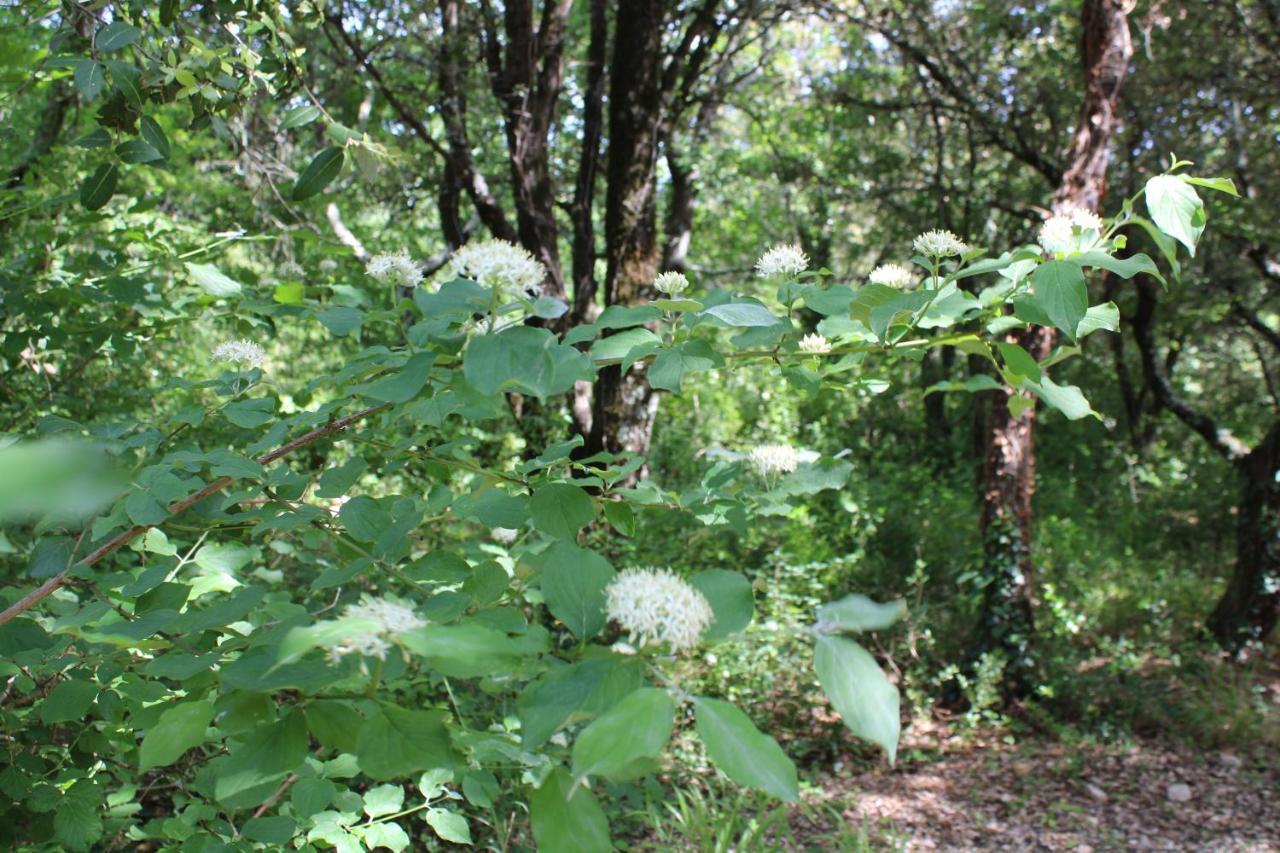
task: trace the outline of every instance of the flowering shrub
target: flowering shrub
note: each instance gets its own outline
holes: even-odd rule
[[[653,304],[608,308],[597,322],[556,333],[527,319],[563,314],[541,291],[545,269],[523,249],[497,240],[462,246],[438,288],[406,252],[376,256],[366,267],[376,309],[336,300],[337,289],[313,288],[273,315],[276,323],[320,323],[335,340],[356,339],[382,324],[397,331],[390,339],[368,334],[336,373],[291,386],[259,381],[268,338],[223,343],[211,355],[227,368],[215,380],[174,382],[157,400],[158,422],[136,441],[101,433],[121,464],[134,463],[129,487],[84,524],[30,500],[0,510],[34,519],[20,536],[68,532],[35,576],[41,587],[10,590],[0,629],[10,686],[24,701],[3,711],[10,763],[0,778],[20,825],[38,826],[67,849],[86,849],[103,838],[150,846],[408,848],[417,832],[462,844],[508,831],[500,818],[525,801],[534,838],[545,850],[609,850],[606,782],[633,780],[657,769],[677,722],[690,719],[714,767],[739,784],[791,801],[800,795],[796,768],[778,743],[731,702],[680,687],[680,658],[741,632],[753,619],[753,583],[737,570],[623,569],[582,544],[588,527],[631,536],[639,514],[665,510],[735,531],[849,480],[852,465],[778,444],[709,459],[699,488],[675,494],[656,482],[627,485],[642,461],[626,453],[579,457],[580,438],[528,449],[524,457],[486,463],[470,437],[451,428],[502,416],[512,393],[550,401],[595,378],[602,365],[645,363],[652,388],[677,394],[719,369],[776,371],[801,390],[848,387],[866,362],[916,356],[949,345],[990,362],[995,373],[932,392],[1010,389],[1016,408],[1041,402],[1073,419],[1094,415],[1080,388],[1054,383],[1049,371],[1070,347],[1040,363],[1005,335],[1030,324],[1053,328],[1070,344],[1119,322],[1115,304],[1090,305],[1085,274],[1099,268],[1125,279],[1161,273],[1146,254],[1125,254],[1125,229],[1138,225],[1176,265],[1176,241],[1193,250],[1204,220],[1195,186],[1231,190],[1228,184],[1183,176],[1177,163],[1147,191],[1145,219],[1132,199],[1109,222],[1078,210],[1046,221],[1035,244],[991,257],[947,231],[930,231],[914,239],[915,258],[877,267],[866,284],[835,282],[796,246],[777,246],[761,256],[747,291],[703,291],[678,272],[659,275]],[[854,595],[818,607],[807,633],[818,683],[851,732],[897,755],[899,691],[851,634],[889,628],[905,607]],[[39,463],[49,490],[79,474],[56,454],[19,446],[0,451],[0,475]],[[245,298],[213,266],[191,271],[213,303]],[[340,437],[356,452],[325,457],[324,444]],[[821,320],[802,329],[792,310],[802,304]],[[304,447],[316,453],[317,471],[296,462]],[[279,342],[269,347],[281,362],[297,356]]]

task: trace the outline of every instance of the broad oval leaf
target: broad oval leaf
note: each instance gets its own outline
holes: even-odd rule
[[[186,266],[194,282],[208,295],[216,297],[227,297],[240,295],[242,288],[242,284],[224,274],[213,265],[187,262]]]
[[[172,764],[190,749],[204,742],[207,729],[213,717],[214,709],[212,702],[200,701],[180,704],[163,712],[156,723],[145,735],[139,750],[140,771]]]
[[[580,487],[566,483],[550,483],[535,490],[530,500],[530,510],[534,527],[548,535],[563,539],[574,539],[580,529],[592,521],[595,514],[595,506],[590,496]]]
[[[318,194],[340,174],[345,160],[345,151],[339,147],[329,147],[317,154],[298,177],[292,190],[292,198],[296,201],[304,200]]]
[[[309,104],[290,109],[282,118],[279,129],[286,130],[303,126],[312,122],[321,116],[320,108]]]
[[[578,778],[590,775],[610,776],[622,773],[637,760],[658,757],[670,739],[674,722],[675,704],[666,691],[653,688],[641,688],[632,692],[611,709],[584,728],[574,743],[572,754],[573,773]]]
[[[726,303],[708,308],[700,312],[701,315],[712,316],[731,326],[738,327],[756,327],[771,326],[783,321],[763,306],[755,303]]]
[[[866,596],[855,593],[838,600],[821,605],[817,610],[817,631],[826,632],[849,630],[859,632],[881,630],[891,626],[906,615],[907,609],[906,602],[902,599],[884,603],[876,602]]]
[[[1148,181],[1145,190],[1147,208],[1152,220],[1161,231],[1186,246],[1190,254],[1194,256],[1197,242],[1204,229],[1206,220],[1203,204],[1193,187],[1180,176],[1172,175],[1158,175]]]
[[[539,557],[537,562],[541,567],[541,587],[549,610],[580,640],[590,640],[605,626],[605,590],[616,574],[614,569],[604,558],[592,551],[580,548],[568,542],[559,541]]]
[[[538,849],[550,853],[569,851],[576,853],[609,853],[613,850],[607,819],[594,794],[583,786],[576,786],[567,772],[557,767],[530,796],[530,821]]]
[[[425,770],[454,765],[443,711],[414,711],[388,705],[383,707],[369,718],[361,728],[356,753],[360,768],[369,777],[378,781],[391,780]]]
[[[80,201],[85,210],[96,211],[103,207],[114,193],[118,182],[119,171],[115,164],[103,164],[82,182],[80,193]]]
[[[97,31],[94,41],[95,47],[100,51],[108,52],[120,49],[136,43],[141,36],[141,31],[136,27],[121,21],[115,21],[106,25]]]
[[[1068,338],[1074,340],[1080,322],[1087,312],[1088,300],[1083,273],[1079,266],[1067,260],[1052,260],[1041,265],[1031,276],[1034,303],[1057,329],[1063,332]]]
[[[163,130],[155,119],[149,116],[143,116],[139,121],[140,137],[160,153],[161,157],[167,159],[171,154],[171,145]]]
[[[745,629],[750,623],[754,614],[754,597],[750,581],[740,573],[727,570],[712,569],[700,572],[688,578],[688,582],[706,597],[715,617],[702,638],[707,641],[717,641]]]
[[[879,745],[886,751],[891,765],[895,762],[900,729],[899,708],[899,691],[886,677],[871,655],[857,643],[839,636],[820,636],[815,645],[814,666],[822,689],[848,728],[859,737]]]
[[[763,791],[786,801],[796,801],[799,793],[796,767],[773,738],[759,731],[745,713],[728,701],[698,697],[694,699],[697,730],[714,765],[736,783]]]

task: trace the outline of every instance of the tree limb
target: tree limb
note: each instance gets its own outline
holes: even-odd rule
[[[50,578],[37,588],[0,613],[0,625],[5,624],[40,602],[66,583],[69,573],[76,568],[91,566],[114,553],[138,536],[150,529],[152,525],[140,525],[128,529],[114,537],[77,562]],[[391,403],[383,403],[329,422],[257,458],[258,464],[265,466],[294,451],[335,433],[369,416],[390,408]],[[185,498],[170,504],[166,510],[168,515],[176,515],[235,482],[236,478],[224,475]]]

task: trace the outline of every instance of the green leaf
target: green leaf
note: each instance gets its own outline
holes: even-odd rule
[[[723,364],[723,358],[711,348],[707,341],[693,339],[670,349],[661,350],[647,370],[647,380],[652,388],[671,391],[677,395],[681,393],[682,380],[689,373],[706,370]]]
[[[532,637],[511,637],[501,630],[472,622],[449,625],[432,624],[401,635],[399,639],[404,647],[425,659],[431,668],[449,677],[468,678],[510,671],[517,666],[522,658],[542,651],[541,640]]]
[[[94,211],[101,209],[115,192],[119,175],[118,167],[114,164],[102,164],[81,183],[79,198],[82,206],[87,210]]]
[[[1239,194],[1232,180],[1225,178],[1203,178],[1184,175],[1181,177],[1186,183],[1202,187],[1224,193],[1239,198]]]
[[[1114,302],[1107,302],[1089,307],[1077,330],[1077,338],[1082,338],[1097,330],[1118,331],[1120,322],[1119,310]]]
[[[299,767],[308,755],[308,736],[302,711],[294,710],[283,719],[269,725],[256,728],[244,743],[232,751],[228,760],[221,767],[214,786],[215,798],[224,803],[283,776]],[[266,790],[262,795],[262,801],[271,793]],[[237,803],[241,808],[248,804]]]
[[[143,116],[139,122],[140,137],[160,153],[161,157],[167,159],[171,154],[171,147],[167,137],[158,123],[149,116]]]
[[[895,323],[905,323],[909,317],[929,303],[936,296],[930,291],[919,290],[906,293],[898,293],[895,297],[873,307],[869,315],[869,327],[879,340],[885,340],[889,330]]]
[[[900,728],[898,689],[889,681],[870,654],[858,644],[843,637],[820,636],[816,643],[814,665],[822,689],[849,729],[857,736],[884,747],[891,765],[895,762]]]
[[[366,792],[363,797],[363,810],[371,818],[395,813],[401,810],[403,806],[405,793],[403,788],[399,785],[384,784],[373,788]]]
[[[150,144],[140,139],[127,140],[116,147],[115,152],[125,163],[136,164],[141,164],[163,160],[163,155]]]
[[[316,120],[322,113],[318,107],[308,104],[291,109],[287,111],[280,122],[279,129],[283,131],[303,126]]]
[[[285,816],[271,816],[269,817],[256,817],[246,821],[241,830],[241,834],[250,840],[275,846],[279,849],[287,849],[287,844],[293,837],[297,828],[297,824],[293,818]]]
[[[636,659],[609,656],[592,658],[551,670],[530,688],[523,692],[517,702],[522,726],[523,745],[529,749],[538,748],[571,719],[601,713],[644,683],[641,670]]]
[[[447,730],[444,725],[444,711],[411,711],[392,706],[383,706],[365,723],[360,732],[356,754],[362,771],[371,778],[380,781],[404,777],[435,767],[451,767],[453,763]]]
[[[427,382],[434,355],[428,352],[421,352],[413,355],[403,367],[390,375],[370,383],[353,387],[351,391],[379,401],[401,404],[409,401],[418,395]]]
[[[459,844],[471,845],[472,841],[467,821],[462,815],[442,808],[432,808],[427,810],[425,817],[427,823],[441,839]]]
[[[74,73],[74,84],[86,100],[94,100],[106,84],[105,67],[102,63],[91,60],[81,60],[76,66]]]
[[[1042,264],[1031,276],[1032,289],[1036,305],[1057,329],[1061,330],[1068,338],[1074,340],[1080,320],[1084,317],[1088,307],[1087,292],[1081,267],[1071,262],[1063,260],[1053,260]]]
[[[213,703],[206,701],[182,703],[163,712],[156,723],[145,735],[139,749],[139,770],[143,771],[172,764],[190,749],[203,743],[214,712]]]
[[[1138,253],[1123,259],[1116,258],[1103,251],[1096,250],[1072,256],[1066,260],[1084,267],[1095,267],[1105,269],[1126,279],[1130,279],[1140,273],[1148,274],[1161,282],[1165,281],[1153,260],[1144,253]]]
[[[899,599],[892,602],[878,603],[863,595],[854,593],[838,600],[821,605],[816,612],[818,631],[823,632],[850,630],[859,632],[881,630],[889,627],[905,616],[907,611],[906,601]]]
[[[351,637],[369,633],[377,633],[381,628],[380,624],[370,617],[358,616],[344,616],[337,619],[318,622],[314,625],[293,627],[286,633],[277,650],[277,666],[286,666],[299,660],[314,648],[327,647],[343,643]]]
[[[1039,380],[1042,374],[1040,366],[1033,356],[1020,346],[1014,343],[1003,341],[995,341],[996,346],[1000,352],[1005,364],[1005,369],[1017,376]]]
[[[780,495],[813,495],[825,490],[843,488],[853,470],[852,464],[844,460],[822,459],[816,462],[801,464],[797,469],[784,477],[779,483],[776,490]]]
[[[541,587],[549,609],[579,640],[585,641],[594,637],[605,625],[606,588],[615,576],[615,571],[608,561],[594,552],[580,548],[566,541],[559,541],[538,557]]]
[[[275,285],[273,291],[273,301],[280,304],[289,305],[303,305],[305,298],[305,285],[300,282],[290,282]]]
[[[570,390],[577,379],[587,379],[593,376],[590,360],[573,347],[560,345],[547,329],[529,326],[518,326],[493,334],[480,335],[471,339],[463,356],[465,378],[470,385],[482,394],[490,395],[508,390],[531,394],[541,399]]]
[[[334,700],[317,700],[307,704],[303,710],[308,729],[312,735],[319,743],[340,753],[354,753],[356,749],[358,734],[364,721],[358,712],[348,703]]]
[[[746,629],[754,616],[754,597],[750,581],[740,573],[726,570],[713,569],[696,573],[688,579],[689,583],[706,597],[713,610],[714,619],[702,638],[711,643]]]
[[[70,144],[77,147],[90,148],[108,147],[111,143],[111,136],[103,127],[97,127],[82,136]]]
[[[635,513],[631,506],[624,501],[606,500],[603,504],[604,515],[611,526],[620,534],[630,537],[635,535],[636,529]]]
[[[250,429],[258,427],[269,422],[274,416],[276,401],[271,396],[241,400],[228,404],[222,411],[223,416],[234,425]]]
[[[552,483],[537,488],[530,498],[530,511],[534,527],[551,536],[563,539],[575,539],[579,530],[593,520],[595,513],[595,506],[590,496],[580,487],[566,483]]]
[[[659,756],[669,740],[673,729],[675,708],[674,702],[666,691],[653,688],[641,688],[634,691],[607,712],[588,725],[579,733],[572,750],[573,774],[579,778],[590,775],[610,776],[619,775],[637,760]]]
[[[726,303],[708,308],[700,312],[700,315],[714,317],[733,327],[763,327],[770,326],[783,322],[782,318],[777,317],[762,305],[754,303]]]
[[[118,50],[136,43],[141,36],[141,31],[136,27],[121,21],[115,21],[99,29],[95,35],[94,44],[99,51],[108,52]]]
[[[363,315],[359,309],[346,306],[334,306],[316,312],[316,318],[335,336],[344,337],[359,329],[362,323]]]
[[[412,842],[408,835],[398,823],[386,821],[369,824],[362,824],[354,828],[368,850],[374,850],[385,847],[396,853],[409,848]],[[348,853],[343,850],[339,847],[339,853]]]
[[[340,174],[345,160],[344,148],[336,147],[329,147],[318,153],[298,177],[292,190],[292,198],[296,201],[304,200],[318,194]]]
[[[1206,219],[1203,203],[1193,188],[1181,175],[1157,175],[1146,183],[1146,204],[1150,217],[1161,231],[1186,246],[1190,254],[1194,256],[1197,242],[1204,229]]]
[[[587,788],[575,785],[569,774],[557,767],[530,796],[530,819],[534,836],[538,849],[547,853],[611,853],[613,845],[609,835],[608,821],[594,794]]]
[[[799,793],[796,767],[773,738],[759,731],[745,713],[730,702],[695,696],[696,728],[714,765],[737,784],[756,789],[790,802],[797,800]]]
[[[149,492],[145,490],[136,490],[128,495],[125,501],[125,510],[131,521],[138,525],[152,525],[164,521],[168,515],[166,508]]]
[[[1075,420],[1090,416],[1098,417],[1078,386],[1070,385],[1057,385],[1046,374],[1038,383],[1028,379],[1023,381],[1023,387],[1031,391],[1047,404],[1063,413],[1068,419]]]
[[[141,109],[143,98],[140,85],[141,73],[133,64],[116,60],[105,60],[104,64],[111,73],[116,88],[133,107]]]
[[[206,294],[216,297],[223,297],[238,296],[242,290],[242,285],[224,274],[213,265],[187,262],[186,267],[193,280]]]
[[[82,779],[73,784],[66,792],[57,806],[53,819],[55,836],[65,849],[76,851],[88,850],[103,834],[103,822],[98,812],[103,800],[102,793],[94,782]]]
[[[83,721],[99,692],[98,686],[89,680],[68,679],[59,683],[40,704],[40,718],[46,723],[62,723],[74,720]]]
[[[596,361],[621,361],[636,349],[646,354],[656,351],[661,344],[661,339],[647,328],[639,327],[630,329],[602,338],[593,345],[590,352],[591,358]]]

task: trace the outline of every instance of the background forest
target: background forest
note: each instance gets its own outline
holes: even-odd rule
[[[10,2],[0,15],[0,665],[0,843],[13,849],[630,849],[1132,848],[1277,849],[1280,680],[1274,649],[1280,575],[1280,4],[1091,0],[1033,3],[714,0],[440,0],[436,2],[62,2]],[[696,649],[668,632],[655,652],[613,598],[628,567],[671,568],[669,599],[711,608]],[[1050,244],[1052,222],[1065,223],[1067,249]],[[916,240],[936,228],[963,247]]]

